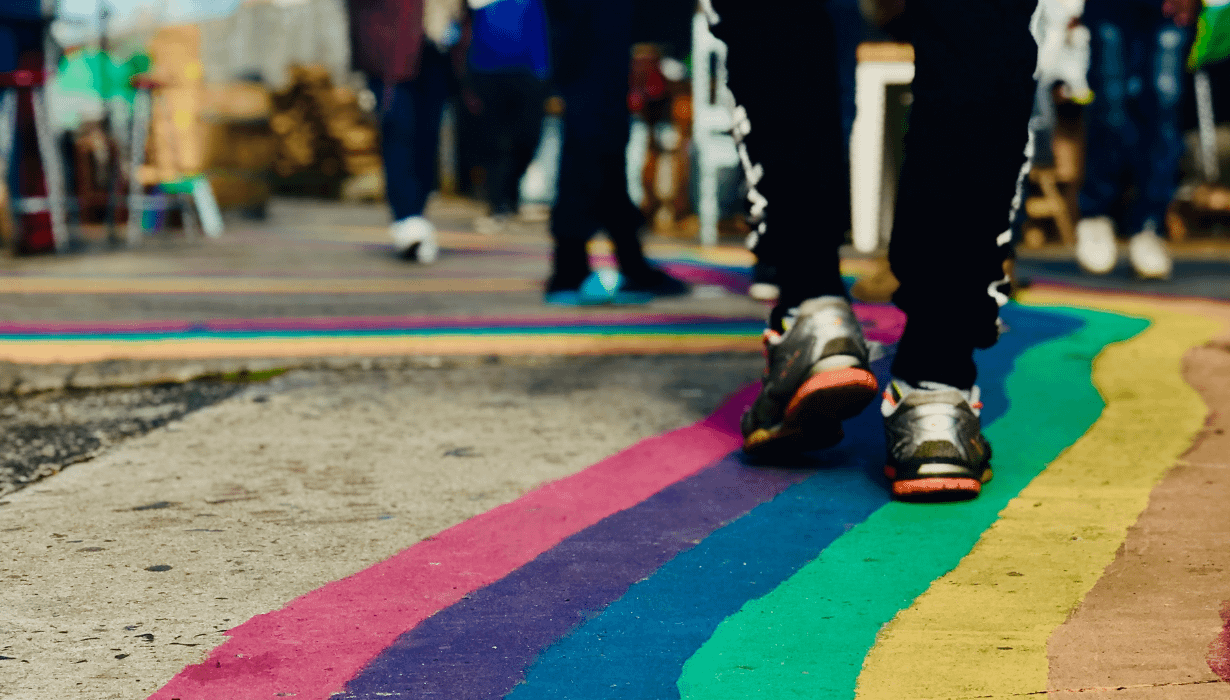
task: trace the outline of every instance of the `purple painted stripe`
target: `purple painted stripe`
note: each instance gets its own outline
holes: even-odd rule
[[[543,650],[623,595],[631,585],[647,577],[682,551],[692,548],[713,531],[811,475],[809,470],[751,469],[734,454],[694,476],[666,488],[633,507],[610,516],[571,537],[500,580],[473,593],[403,634],[350,682],[336,700],[357,700],[371,698],[447,698],[451,700],[492,700],[503,697],[524,678],[525,670]]]

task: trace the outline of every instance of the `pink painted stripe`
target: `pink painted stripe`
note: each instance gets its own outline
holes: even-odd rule
[[[213,651],[204,663],[187,667],[149,700],[266,700],[279,696],[307,700],[327,700],[401,634],[471,592],[499,580],[568,537],[610,515],[633,506],[666,487],[704,469],[739,447],[738,417],[755,396],[756,386],[745,387],[710,417],[690,426],[641,442],[577,474],[546,485],[510,503],[469,519],[376,565],[293,600],[283,609],[256,617],[229,631],[232,638]]]

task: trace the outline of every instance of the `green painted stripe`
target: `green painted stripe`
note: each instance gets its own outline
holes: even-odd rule
[[[940,577],[952,570],[996,519],[1000,510],[1057,456],[1083,434],[1098,418],[1104,405],[1090,378],[1093,359],[1106,345],[1132,337],[1148,326],[1146,321],[1096,311],[1062,309],[1086,322],[1083,328],[1067,336],[1034,347],[1021,356],[1007,381],[1009,411],[985,430],[994,447],[996,479],[977,500],[959,504],[931,505],[889,503],[837,540],[818,557],[768,595],[750,602],[720,625],[708,642],[686,663],[678,684],[682,698],[853,698],[862,663],[881,628]]]

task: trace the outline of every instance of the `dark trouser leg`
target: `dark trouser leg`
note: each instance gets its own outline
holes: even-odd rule
[[[408,84],[404,83],[388,86],[381,80],[369,77],[369,87],[376,96],[380,114],[381,153],[386,183],[386,198],[395,221],[421,214],[415,207],[416,196],[415,171],[412,159],[414,124],[413,94]]]
[[[553,276],[548,286],[550,290],[576,288],[590,272],[586,244],[601,225],[594,210],[594,204],[602,187],[601,174],[598,169],[599,154],[592,152],[574,139],[569,138],[566,124],[561,153],[557,198],[551,213],[551,231],[555,244]]]
[[[743,0],[714,0],[713,7],[721,18],[712,31],[728,45],[728,82],[738,104],[745,109],[751,130],[743,140],[751,164],[760,166],[762,176],[749,175],[755,191],[751,198],[754,226],[761,211],[757,202],[763,198],[764,231],[754,249],[760,260],[777,268],[781,296],[778,311],[817,296],[846,294],[840,275],[838,251],[846,230],[849,195],[846,144],[843,138],[832,21],[823,2],[816,0],[777,0],[773,2],[747,2]]]
[[[369,86],[377,98],[377,108],[381,115],[381,152],[386,178],[386,195],[395,221],[422,214],[429,194],[436,187],[440,121],[448,89],[447,60],[432,47],[424,47],[419,76],[414,80],[387,86],[381,79],[369,77]]]
[[[482,124],[485,139],[484,156],[487,172],[487,197],[492,214],[516,213],[520,199],[520,181],[533,158],[541,135],[545,91],[544,82],[525,70],[487,73],[475,73],[470,77],[483,104]]]
[[[555,206],[552,211],[551,230],[555,242],[554,271],[548,290],[575,288],[589,272],[585,244],[599,228],[607,230],[615,245],[621,269],[627,274],[643,260],[637,233],[644,220],[628,198],[624,162],[629,130],[626,96],[631,44],[631,10],[626,4],[568,0],[547,7],[554,12],[555,31],[571,42],[556,47],[560,88],[565,104],[559,183]]]
[[[1176,26],[1170,20],[1163,20],[1148,31],[1144,38],[1147,47],[1141,104],[1141,147],[1133,152],[1135,177],[1140,193],[1127,221],[1129,235],[1148,228],[1164,233],[1166,214],[1177,186],[1179,161],[1185,149],[1179,122],[1179,103],[1182,96],[1184,58],[1189,48],[1190,31]]]
[[[601,148],[593,146],[580,139],[569,139],[566,122],[561,159],[558,195],[552,214],[551,229],[556,245],[555,274],[551,287],[560,289],[575,288],[589,273],[588,258],[584,252],[586,242],[600,229],[605,229],[613,242],[620,269],[627,275],[634,276],[643,272],[648,265],[643,256],[637,233],[645,220],[627,196],[625,154],[621,148]]]
[[[1122,191],[1122,183],[1130,153],[1140,148],[1140,133],[1128,113],[1128,83],[1130,74],[1128,37],[1122,22],[1099,11],[1104,4],[1122,1],[1090,2],[1088,21],[1091,32],[1091,58],[1088,80],[1096,98],[1086,110],[1086,152],[1085,179],[1078,198],[1082,217],[1111,216]]]
[[[548,284],[548,291],[577,288],[590,272],[586,245],[600,225],[593,211],[592,204],[601,185],[596,169],[596,154],[589,153],[575,138],[569,138],[567,120],[565,120],[563,141],[561,151],[557,195],[551,214],[550,228],[555,245],[552,277]]]
[[[934,381],[967,389],[977,377],[972,350],[991,346],[996,340],[999,301],[1007,300],[996,286],[1004,276],[1002,264],[1010,249],[1009,217],[1023,167],[1035,85],[1033,79],[1037,48],[1028,27],[1037,0],[910,0],[906,10],[916,57],[913,104],[890,250],[890,263],[901,285],[893,300],[909,317],[893,368],[893,374],[909,382]]]
[[[516,92],[512,83],[516,77],[510,72],[475,72],[469,77],[482,103],[481,125],[483,141],[482,148],[482,160],[485,170],[485,185],[487,201],[491,215],[507,214],[511,211],[508,195],[509,186],[508,181],[511,177],[509,158],[511,147],[513,125],[512,121],[515,108]]]
[[[510,172],[505,196],[512,205],[514,213],[520,204],[520,183],[536,153],[541,139],[544,114],[544,102],[547,96],[545,82],[530,74],[526,73],[519,76],[516,108],[512,117],[513,126],[511,135],[508,159]]]
[[[450,69],[447,58],[429,44],[423,48],[419,75],[413,83],[418,110],[414,128],[414,161],[416,190],[413,203],[420,215],[424,210],[429,194],[438,186],[439,158],[439,136],[444,105],[448,97]]]
[[[599,217],[612,243],[620,271],[627,277],[633,279],[642,278],[648,274],[650,266],[644,255],[639,236],[645,224],[644,214],[632,203],[628,193],[627,182],[626,149],[621,148],[604,154],[599,167],[603,173],[604,186],[597,202]]]

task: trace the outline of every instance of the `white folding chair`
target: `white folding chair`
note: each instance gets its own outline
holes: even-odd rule
[[[719,198],[719,170],[739,166],[739,157],[731,131],[734,99],[726,85],[726,46],[710,32],[707,17],[702,13],[696,13],[693,22],[692,88],[693,102],[693,137],[698,175],[697,196],[700,241],[703,246],[715,246],[718,240]]]

